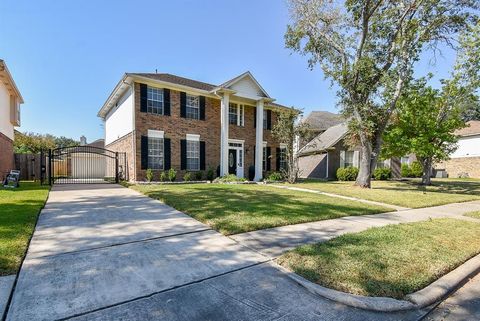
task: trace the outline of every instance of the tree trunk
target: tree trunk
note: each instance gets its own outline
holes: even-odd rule
[[[371,143],[367,143],[361,146],[361,156],[359,166],[359,173],[356,180],[355,185],[364,188],[371,188],[371,176],[372,172],[371,163]]]
[[[432,163],[432,159],[430,158],[424,158],[426,159],[422,159],[421,162],[423,168],[422,181],[422,185],[431,185],[431,177]]]

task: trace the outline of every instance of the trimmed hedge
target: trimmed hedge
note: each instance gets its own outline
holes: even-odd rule
[[[356,180],[357,174],[358,176],[359,169],[354,167],[348,167],[344,168],[341,168],[337,169],[336,176],[338,180],[343,181],[352,181]]]
[[[373,173],[373,178],[376,180],[389,180],[392,176],[392,172],[390,168],[376,168]]]

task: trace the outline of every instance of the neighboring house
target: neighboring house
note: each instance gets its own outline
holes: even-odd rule
[[[6,173],[13,169],[14,169],[14,155],[13,151],[14,135],[14,127],[20,126],[20,104],[23,104],[23,99],[4,61],[0,59],[0,178],[3,179]]]
[[[277,117],[277,112],[286,107],[273,103],[274,99],[270,97],[249,71],[220,85],[214,85],[165,73],[126,73],[118,83],[98,113],[104,122],[105,134],[105,149],[127,153],[127,174],[129,180],[138,181],[144,180],[147,168],[158,172],[172,168],[177,170],[179,179],[187,172],[205,171],[211,168],[222,176],[230,173],[242,177],[249,177],[249,167],[253,166],[256,180],[262,179],[266,172],[278,170],[281,166],[285,166],[285,150],[273,139],[271,131]]]
[[[320,134],[324,132],[329,128],[333,126],[337,125],[345,121],[344,117],[341,115],[333,113],[326,111],[313,111],[301,122],[308,124],[308,132],[305,138],[299,142],[299,148],[302,148],[307,143]]]
[[[360,148],[350,148],[344,143],[344,139],[347,133],[347,124],[345,122],[332,126],[309,142],[302,148],[298,152],[298,164],[301,178],[335,179],[337,169],[347,167],[358,167],[360,159]],[[392,175],[395,177],[400,177],[400,159],[396,158],[378,162],[377,167],[388,167],[392,169]]]
[[[480,121],[475,120],[467,122],[467,127],[456,131],[456,135],[459,137],[458,144],[458,149],[450,155],[450,159],[440,163],[435,166],[436,173],[445,171],[448,176],[453,178],[462,177],[480,178]]]

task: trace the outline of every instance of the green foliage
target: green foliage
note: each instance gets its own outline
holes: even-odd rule
[[[402,164],[401,167],[401,176],[405,178],[410,177],[411,177],[410,166],[407,164]]]
[[[172,182],[176,180],[177,172],[172,168],[168,170],[168,176],[169,182],[170,180]]]
[[[209,167],[207,173],[206,178],[208,179],[206,180],[212,181],[214,180],[216,175],[215,176],[215,171],[213,167]]]
[[[420,162],[416,161],[415,161],[411,164],[410,169],[410,177],[412,177],[417,178],[422,177],[423,172],[423,168]]]
[[[159,180],[163,182],[168,181],[168,173],[166,171],[162,171],[160,174]]]
[[[271,172],[267,177],[267,181],[280,181],[284,180],[284,175],[280,172]]]
[[[199,171],[195,172],[195,180],[200,181],[201,181],[203,177],[203,173],[202,171]]]
[[[355,181],[359,172],[359,169],[355,167],[347,167],[345,168],[338,168],[336,174],[337,179],[341,181]]]
[[[151,182],[153,179],[153,170],[149,168],[146,171],[146,178],[148,182]]]
[[[392,174],[391,169],[389,168],[376,168],[374,171],[373,176],[375,180],[388,180],[391,178]]]
[[[242,177],[242,178],[235,176],[237,175],[231,174],[229,174],[222,177],[219,177],[214,180],[215,183],[230,183],[239,182],[243,182],[247,181],[246,179]]]
[[[183,180],[186,181],[191,181],[192,179],[192,173],[188,172],[186,172],[183,177]]]
[[[65,136],[58,137],[48,134],[41,134],[30,132],[22,133],[18,131],[15,131],[14,149],[15,153],[38,153],[42,150],[55,149],[55,148],[76,146],[79,145],[79,142],[69,138],[63,137]]]

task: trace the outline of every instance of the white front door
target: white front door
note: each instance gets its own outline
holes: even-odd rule
[[[236,160],[235,158],[236,164],[236,176],[242,178],[244,177],[244,142],[240,140],[229,140],[229,150],[233,150],[232,149],[236,150]]]

